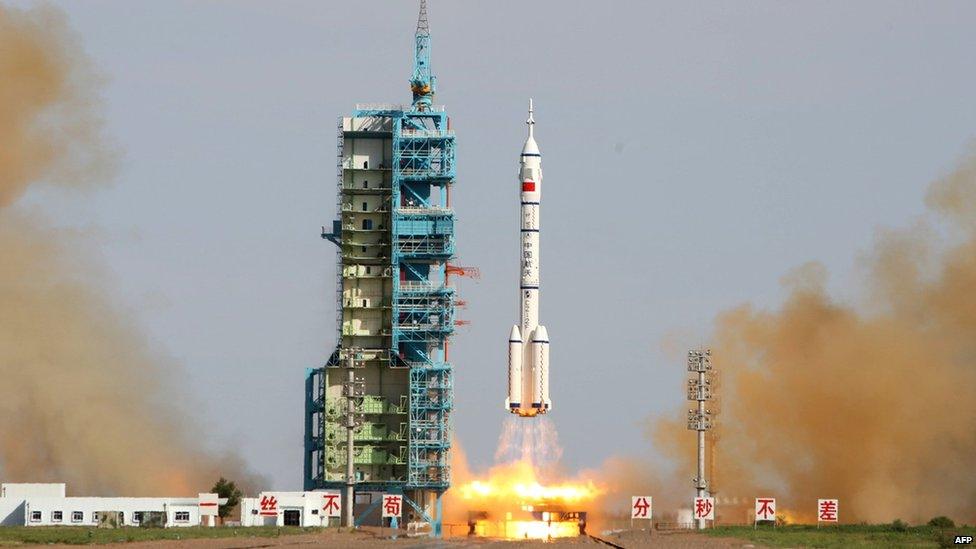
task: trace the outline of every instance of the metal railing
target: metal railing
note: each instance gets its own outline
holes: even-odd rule
[[[424,129],[425,130],[415,129],[405,129],[401,130],[401,137],[414,138],[435,138],[454,137],[455,134],[454,130]]]
[[[429,292],[443,288],[443,286],[435,286],[431,281],[399,281],[399,288],[401,292]]]
[[[404,215],[445,215],[453,213],[453,209],[441,206],[411,207],[401,207],[397,209],[397,212]]]
[[[453,254],[453,242],[445,238],[434,238],[422,240],[405,240],[402,236],[400,240],[397,244],[397,251],[402,254],[419,254],[448,255]]]
[[[413,104],[379,103],[357,103],[354,109],[361,111],[413,111]],[[445,108],[443,105],[432,105],[427,108],[426,112],[444,112]]]

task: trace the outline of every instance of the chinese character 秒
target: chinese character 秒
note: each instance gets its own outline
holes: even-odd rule
[[[698,518],[706,517],[710,515],[712,511],[712,505],[711,501],[707,498],[701,498],[696,500],[695,516]]]

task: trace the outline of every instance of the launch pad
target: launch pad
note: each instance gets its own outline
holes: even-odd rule
[[[587,511],[568,511],[557,505],[522,505],[519,509],[497,513],[486,511],[468,511],[468,536],[509,539],[548,539],[586,536]]]

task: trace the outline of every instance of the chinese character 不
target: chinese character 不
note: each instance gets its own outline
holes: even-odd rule
[[[327,515],[332,515],[339,512],[338,494],[325,494],[324,497],[325,501],[325,505],[323,509],[325,510]]]
[[[757,503],[761,506],[756,512],[757,518],[761,517],[760,521],[761,520],[766,520],[775,515],[775,510],[771,505],[775,499],[768,499],[758,498]]]

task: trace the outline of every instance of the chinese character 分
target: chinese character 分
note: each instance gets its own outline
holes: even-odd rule
[[[647,512],[650,507],[650,505],[645,497],[639,497],[634,505],[635,512],[634,517],[647,517]]]

